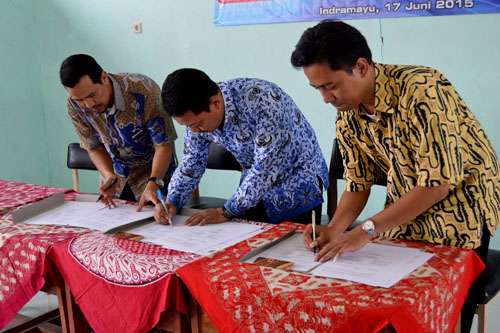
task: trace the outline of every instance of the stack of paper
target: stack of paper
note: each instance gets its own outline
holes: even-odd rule
[[[339,259],[334,262],[331,260],[319,266],[312,271],[312,275],[330,277],[362,283],[368,285],[389,288],[429,260],[433,255],[414,248],[410,248],[373,243],[369,243],[361,249],[354,252],[348,252],[343,254]]]
[[[258,257],[270,258],[293,262],[291,270],[309,273],[319,276],[341,279],[362,283],[368,285],[389,288],[430,259],[432,255],[418,249],[370,243],[358,251],[344,253],[337,261],[330,260],[325,263],[314,262],[315,254],[304,247],[301,233],[292,233],[284,236],[282,241],[278,241],[272,246],[262,250],[258,248],[245,255],[240,262],[252,263]]]
[[[23,222],[29,224],[43,224],[80,227],[93,229],[105,232],[114,230],[129,224],[148,219],[153,217],[153,207],[144,207],[141,212],[136,212],[137,206],[124,204],[117,204],[117,208],[109,209],[101,203],[91,202],[69,201],[64,201],[63,193],[61,193],[35,203],[13,213],[14,222]]]
[[[261,226],[244,223],[231,222],[227,222],[216,224],[208,224],[201,226],[185,226],[184,223],[188,216],[177,215],[172,220],[173,226],[158,224],[154,223],[128,230],[132,233],[144,236],[141,241],[159,245],[163,247],[175,250],[205,255],[218,251],[246,239],[263,231]]]

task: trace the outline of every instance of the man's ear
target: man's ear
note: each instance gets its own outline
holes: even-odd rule
[[[356,62],[355,66],[354,67],[363,78],[368,72],[370,64],[368,62],[365,58],[360,57]]]
[[[103,70],[101,74],[101,83],[106,84],[108,84],[106,83],[110,80],[109,79],[107,72]]]
[[[212,108],[218,109],[219,107],[220,109],[221,101],[217,95],[214,95],[210,97],[209,102],[209,111],[208,109],[209,113]]]

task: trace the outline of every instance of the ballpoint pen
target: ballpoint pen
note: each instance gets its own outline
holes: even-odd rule
[[[315,212],[313,209],[312,214],[312,230],[313,234],[312,236],[314,242],[316,239],[316,223]],[[316,254],[316,245],[313,249],[314,254]]]
[[[104,189],[104,193],[105,192],[112,188],[116,183],[118,179],[119,178],[114,178],[110,184]],[[102,196],[104,195],[100,194],[96,202],[98,202],[104,197]]]
[[[166,206],[165,201],[163,194],[160,189],[158,189],[157,194],[160,201],[164,209],[168,216],[168,210]],[[169,216],[168,218],[168,222],[171,227],[173,227],[172,221],[171,220]]]

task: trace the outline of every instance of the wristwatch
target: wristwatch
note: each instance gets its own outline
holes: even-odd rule
[[[362,224],[362,229],[372,237],[377,237],[378,235],[378,234],[375,230],[375,226],[374,222],[370,219],[366,219]]]
[[[164,183],[163,179],[156,177],[151,177],[147,180],[149,181],[147,182],[154,181],[160,189],[163,189],[164,185]]]
[[[225,218],[232,219],[234,217],[235,217],[230,211],[225,208],[225,206],[223,206],[222,209],[222,213]]]

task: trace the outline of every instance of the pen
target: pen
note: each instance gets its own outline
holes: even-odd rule
[[[167,214],[168,215],[168,210],[164,201],[165,200],[163,194],[160,189],[158,189],[157,194],[161,203]],[[171,227],[173,227],[173,225],[171,219],[168,217],[168,222]]]
[[[312,214],[312,223],[313,237],[313,241],[317,240],[316,239],[316,223],[315,212],[313,209]],[[316,254],[316,245],[313,249],[314,254]]]
[[[110,184],[104,189],[104,193],[105,192],[112,188],[116,183],[118,179],[119,178],[114,178]],[[98,202],[104,197],[102,196],[104,195],[100,194],[96,202]]]

